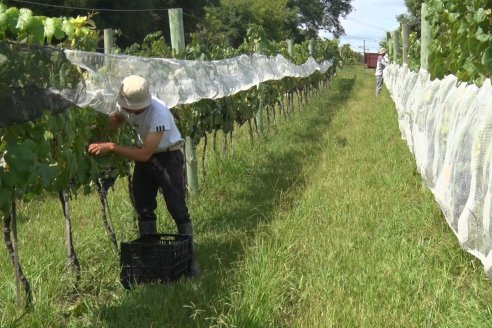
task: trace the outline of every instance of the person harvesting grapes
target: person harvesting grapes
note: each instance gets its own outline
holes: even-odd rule
[[[112,152],[135,162],[132,178],[132,194],[136,211],[138,216],[138,224],[140,235],[157,234],[156,216],[155,211],[157,207],[156,199],[159,189],[161,190],[168,210],[175,222],[179,233],[191,236],[193,241],[193,229],[185,198],[184,175],[184,157],[182,151],[183,140],[170,110],[160,99],[151,96],[148,82],[145,78],[135,75],[131,75],[122,80],[120,87],[116,105],[117,110],[109,115],[109,121],[111,126],[116,129],[121,127],[127,121],[135,130],[138,137],[139,147],[129,147],[110,142],[91,143],[88,148],[89,153],[95,155],[101,155]],[[194,254],[194,247],[192,246],[192,256],[191,275],[198,275],[198,270]]]

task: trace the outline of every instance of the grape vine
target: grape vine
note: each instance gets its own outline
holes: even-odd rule
[[[474,82],[478,85],[482,84],[485,79],[489,77],[492,70],[492,0],[427,0],[429,11],[427,18],[431,23],[433,39],[429,60],[429,70],[433,77],[440,78],[448,74],[455,74],[459,81]]]
[[[133,133],[127,125],[126,130],[116,133],[110,129],[106,116],[89,108],[68,107],[68,103],[49,89],[75,92],[84,86],[84,73],[65,59],[62,48],[95,51],[100,32],[89,16],[70,18],[58,18],[35,16],[31,10],[23,8],[7,7],[0,3],[0,99],[5,106],[0,112],[0,208],[6,226],[15,216],[15,202],[20,199],[27,201],[45,192],[58,192],[68,226],[70,222],[68,203],[69,194],[81,191],[89,192],[94,183],[101,196],[105,196],[108,187],[103,181],[113,181],[116,176],[128,174],[129,167],[127,161],[111,154],[100,157],[88,156],[87,145],[94,141],[111,139],[121,144],[132,144]],[[180,130],[184,135],[192,136],[195,144],[207,139],[207,134],[220,132],[232,138],[234,126],[248,124],[251,136],[255,135],[253,126],[257,127],[256,117],[260,102],[266,109],[266,119],[271,125],[276,114],[276,108],[285,116],[289,116],[293,109],[294,93],[300,104],[307,102],[308,96],[332,76],[339,60],[338,43],[334,41],[319,41],[314,44],[315,59],[319,62],[329,59],[334,60],[334,66],[324,74],[317,72],[306,78],[285,78],[279,81],[270,81],[227,98],[215,100],[203,100],[193,104],[173,108]],[[295,45],[294,54],[289,54],[286,42],[274,43],[267,40],[261,26],[251,26],[248,37],[240,48],[234,49],[224,44],[213,44],[196,34],[184,52],[178,54],[179,58],[209,60],[229,58],[246,53],[261,52],[266,55],[275,55],[280,53],[296,64],[303,64],[310,56],[308,43]],[[173,53],[160,32],[147,36],[141,45],[136,44],[126,50],[118,49],[114,51],[138,56],[171,57]],[[103,212],[105,226],[116,248],[116,239]],[[76,257],[70,250],[68,255],[70,263],[77,265]],[[30,301],[30,290],[26,278],[23,283]],[[101,199],[103,208],[107,208],[107,204]],[[71,230],[68,237],[71,246]]]

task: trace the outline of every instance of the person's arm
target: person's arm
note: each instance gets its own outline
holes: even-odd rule
[[[385,56],[382,58],[382,62],[385,67],[389,65],[390,59],[389,61],[389,57],[386,53]]]
[[[125,121],[125,118],[123,114],[121,113],[116,112],[114,113],[109,114],[108,119],[110,125],[112,129],[116,130],[122,127]]]
[[[141,148],[125,147],[111,142],[99,143],[94,143],[89,146],[88,150],[90,154],[97,155],[102,155],[108,152],[112,152],[116,154],[120,155],[131,160],[139,161],[144,162],[148,161],[154,152],[157,148],[164,133],[164,131],[160,131],[158,132],[152,132],[148,134]]]

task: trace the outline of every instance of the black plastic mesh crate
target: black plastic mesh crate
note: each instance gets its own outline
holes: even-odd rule
[[[153,282],[161,282],[166,283],[174,281],[178,279],[183,275],[190,275],[191,253],[190,254],[191,245],[191,237],[186,235],[166,234],[154,234],[152,235],[146,235],[128,243],[121,243],[121,271],[120,276],[121,282],[125,288],[130,288],[132,284],[139,284]]]

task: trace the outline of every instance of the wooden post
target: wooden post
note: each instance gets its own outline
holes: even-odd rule
[[[258,110],[256,116],[257,125],[258,131],[260,138],[263,138],[264,130],[264,103],[263,98],[261,94],[262,89],[261,82],[257,87],[258,94],[259,98],[259,105]],[[262,53],[261,43],[257,41],[256,46],[256,52],[260,54]]]
[[[308,47],[309,53],[311,57],[314,57],[315,53],[314,55],[314,40],[309,40],[309,44]]]
[[[18,251],[18,246],[17,225],[16,204],[14,200],[12,203],[11,225],[11,229],[13,237],[13,242],[12,246],[14,251],[13,256],[14,254],[14,261],[16,281],[16,287],[17,307],[21,308],[22,300],[20,292],[20,287],[21,281],[20,274],[20,263]]]
[[[182,8],[176,8],[174,9],[168,9],[168,13],[170,28],[171,39],[171,43],[173,51],[177,54],[185,49],[184,29],[183,22],[183,15]]]
[[[402,24],[402,32],[403,52],[403,63],[404,65],[408,65],[408,48],[409,32],[409,28],[408,24]]]
[[[393,52],[392,41],[392,37],[390,32],[387,32],[387,45],[386,43],[388,55],[390,56],[390,59],[393,59]]]
[[[168,12],[170,28],[172,49],[175,56],[185,49],[184,29],[183,22],[183,13],[182,8],[176,8],[174,9],[169,9]],[[186,169],[188,189],[192,192],[198,192],[198,158],[196,152],[196,148],[191,137],[189,136],[185,136],[185,147]]]
[[[396,61],[400,56],[400,43],[399,32],[400,31],[396,30],[392,32],[393,48],[393,53],[394,57],[393,60]]]
[[[111,29],[104,29],[104,53],[106,54],[110,54],[112,53],[113,39],[113,30]],[[109,70],[111,61],[105,56],[105,60],[104,60],[106,68]]]
[[[109,29],[104,29],[104,53],[107,54],[111,53],[113,44],[113,31],[110,27]]]
[[[291,100],[291,96],[290,92],[288,93],[287,94],[287,106],[286,113],[287,111],[288,116],[292,114],[293,114],[293,106]],[[288,51],[290,56],[293,57],[294,55],[294,44],[293,40],[289,39],[287,40],[288,46]],[[284,96],[284,101],[285,99],[285,94]]]
[[[293,56],[294,51],[293,50],[294,44],[292,39],[287,39],[288,52],[290,56]]]
[[[427,13],[428,12],[426,3],[423,3],[421,9],[421,69],[428,70],[428,64],[429,50],[431,39],[431,28],[429,23],[426,19]]]

